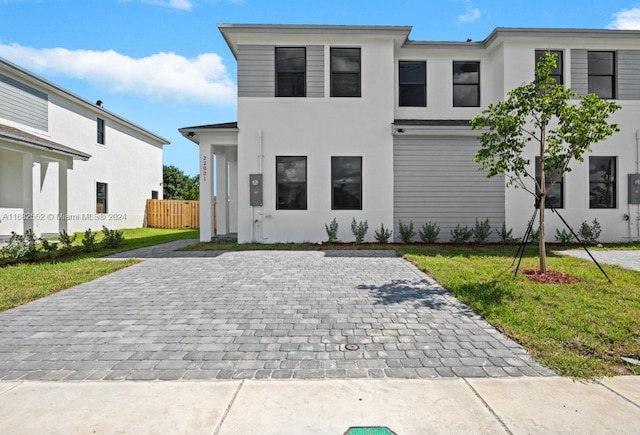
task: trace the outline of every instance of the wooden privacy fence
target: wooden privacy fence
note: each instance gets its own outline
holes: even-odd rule
[[[196,229],[200,227],[199,218],[199,201],[173,200],[164,200],[148,199],[146,204],[147,212],[147,226],[151,227],[171,229]]]

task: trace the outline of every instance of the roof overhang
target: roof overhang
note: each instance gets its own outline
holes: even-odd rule
[[[228,123],[210,124],[206,125],[180,128],[179,131],[185,138],[199,145],[206,144],[211,144],[217,146],[238,146],[238,134],[239,130],[236,122],[226,122]]]
[[[16,146],[29,148],[40,152],[44,151],[51,155],[69,158],[76,160],[80,160],[87,161],[91,155],[72,148],[40,137],[16,128],[0,124],[0,140]]]

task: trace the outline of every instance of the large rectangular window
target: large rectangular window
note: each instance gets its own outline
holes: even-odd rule
[[[105,144],[105,123],[103,119],[99,118],[97,118],[97,143],[100,144]]]
[[[361,48],[330,48],[330,55],[331,81],[331,97],[361,97]]]
[[[276,97],[306,97],[306,47],[275,47],[275,54]]]
[[[332,200],[332,210],[362,210],[362,157],[331,157],[331,164]]]
[[[615,53],[610,51],[588,51],[588,93],[594,93],[604,99],[615,99]]]
[[[589,158],[589,182],[590,208],[594,209],[603,208],[616,208],[616,157],[589,157]]]
[[[457,61],[453,61],[453,107],[480,107],[480,62]]]
[[[556,50],[535,50],[535,63],[537,64],[544,53],[549,53],[555,55],[556,59],[556,66],[551,72],[550,76],[555,79],[557,84],[563,84],[563,52]]]
[[[108,206],[107,202],[108,198],[108,186],[106,183],[96,182],[96,213],[100,213],[100,214],[108,212]]]
[[[404,107],[426,107],[426,62],[422,61],[399,61],[399,106]]]
[[[564,206],[563,190],[564,178],[560,178],[557,182],[547,193],[545,201],[545,208],[550,208],[552,207],[557,209],[565,207]],[[545,184],[548,188],[554,180],[558,179],[559,172],[554,170],[555,171],[545,172]],[[539,157],[535,157],[535,175],[537,184],[539,185],[541,181],[539,174],[540,174],[540,161]],[[536,198],[536,207],[539,207],[539,202]],[[539,195],[540,193],[538,189],[536,189],[536,194]]]
[[[277,197],[276,206],[277,210],[307,210],[307,158],[303,156],[276,156],[276,181],[277,185],[276,192]]]

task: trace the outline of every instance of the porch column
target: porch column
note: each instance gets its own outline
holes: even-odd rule
[[[229,162],[229,178],[228,176],[229,184],[229,231],[232,233],[238,233],[238,171],[237,152],[237,148],[229,147],[227,155]]]
[[[31,153],[23,153],[22,175],[23,179],[23,211],[24,215],[23,226],[23,231],[32,230],[36,236],[40,236],[40,224],[38,219],[34,219],[34,215],[40,212],[40,197],[41,175],[41,166],[39,157]]]
[[[210,242],[214,234],[214,207],[213,182],[214,178],[213,165],[213,145],[209,144],[199,144],[200,158],[200,172],[199,176],[200,186],[199,198],[200,206],[200,242]]]
[[[216,147],[214,152],[216,156],[216,177],[217,219],[217,235],[225,235],[229,233],[228,218],[228,171],[227,164],[228,162],[226,154],[225,147]]]
[[[58,232],[67,231],[68,229],[67,223],[68,203],[67,174],[68,165],[66,161],[59,160],[58,163]]]

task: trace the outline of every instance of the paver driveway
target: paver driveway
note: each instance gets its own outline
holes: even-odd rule
[[[0,313],[0,379],[61,380],[151,380],[255,378],[398,378],[514,376],[546,376],[554,373],[538,364],[516,343],[506,338],[412,265],[388,251],[366,252],[293,252],[169,253],[166,247],[146,251],[152,257],[139,264],[23,306]],[[348,343],[358,347],[348,351]]]

